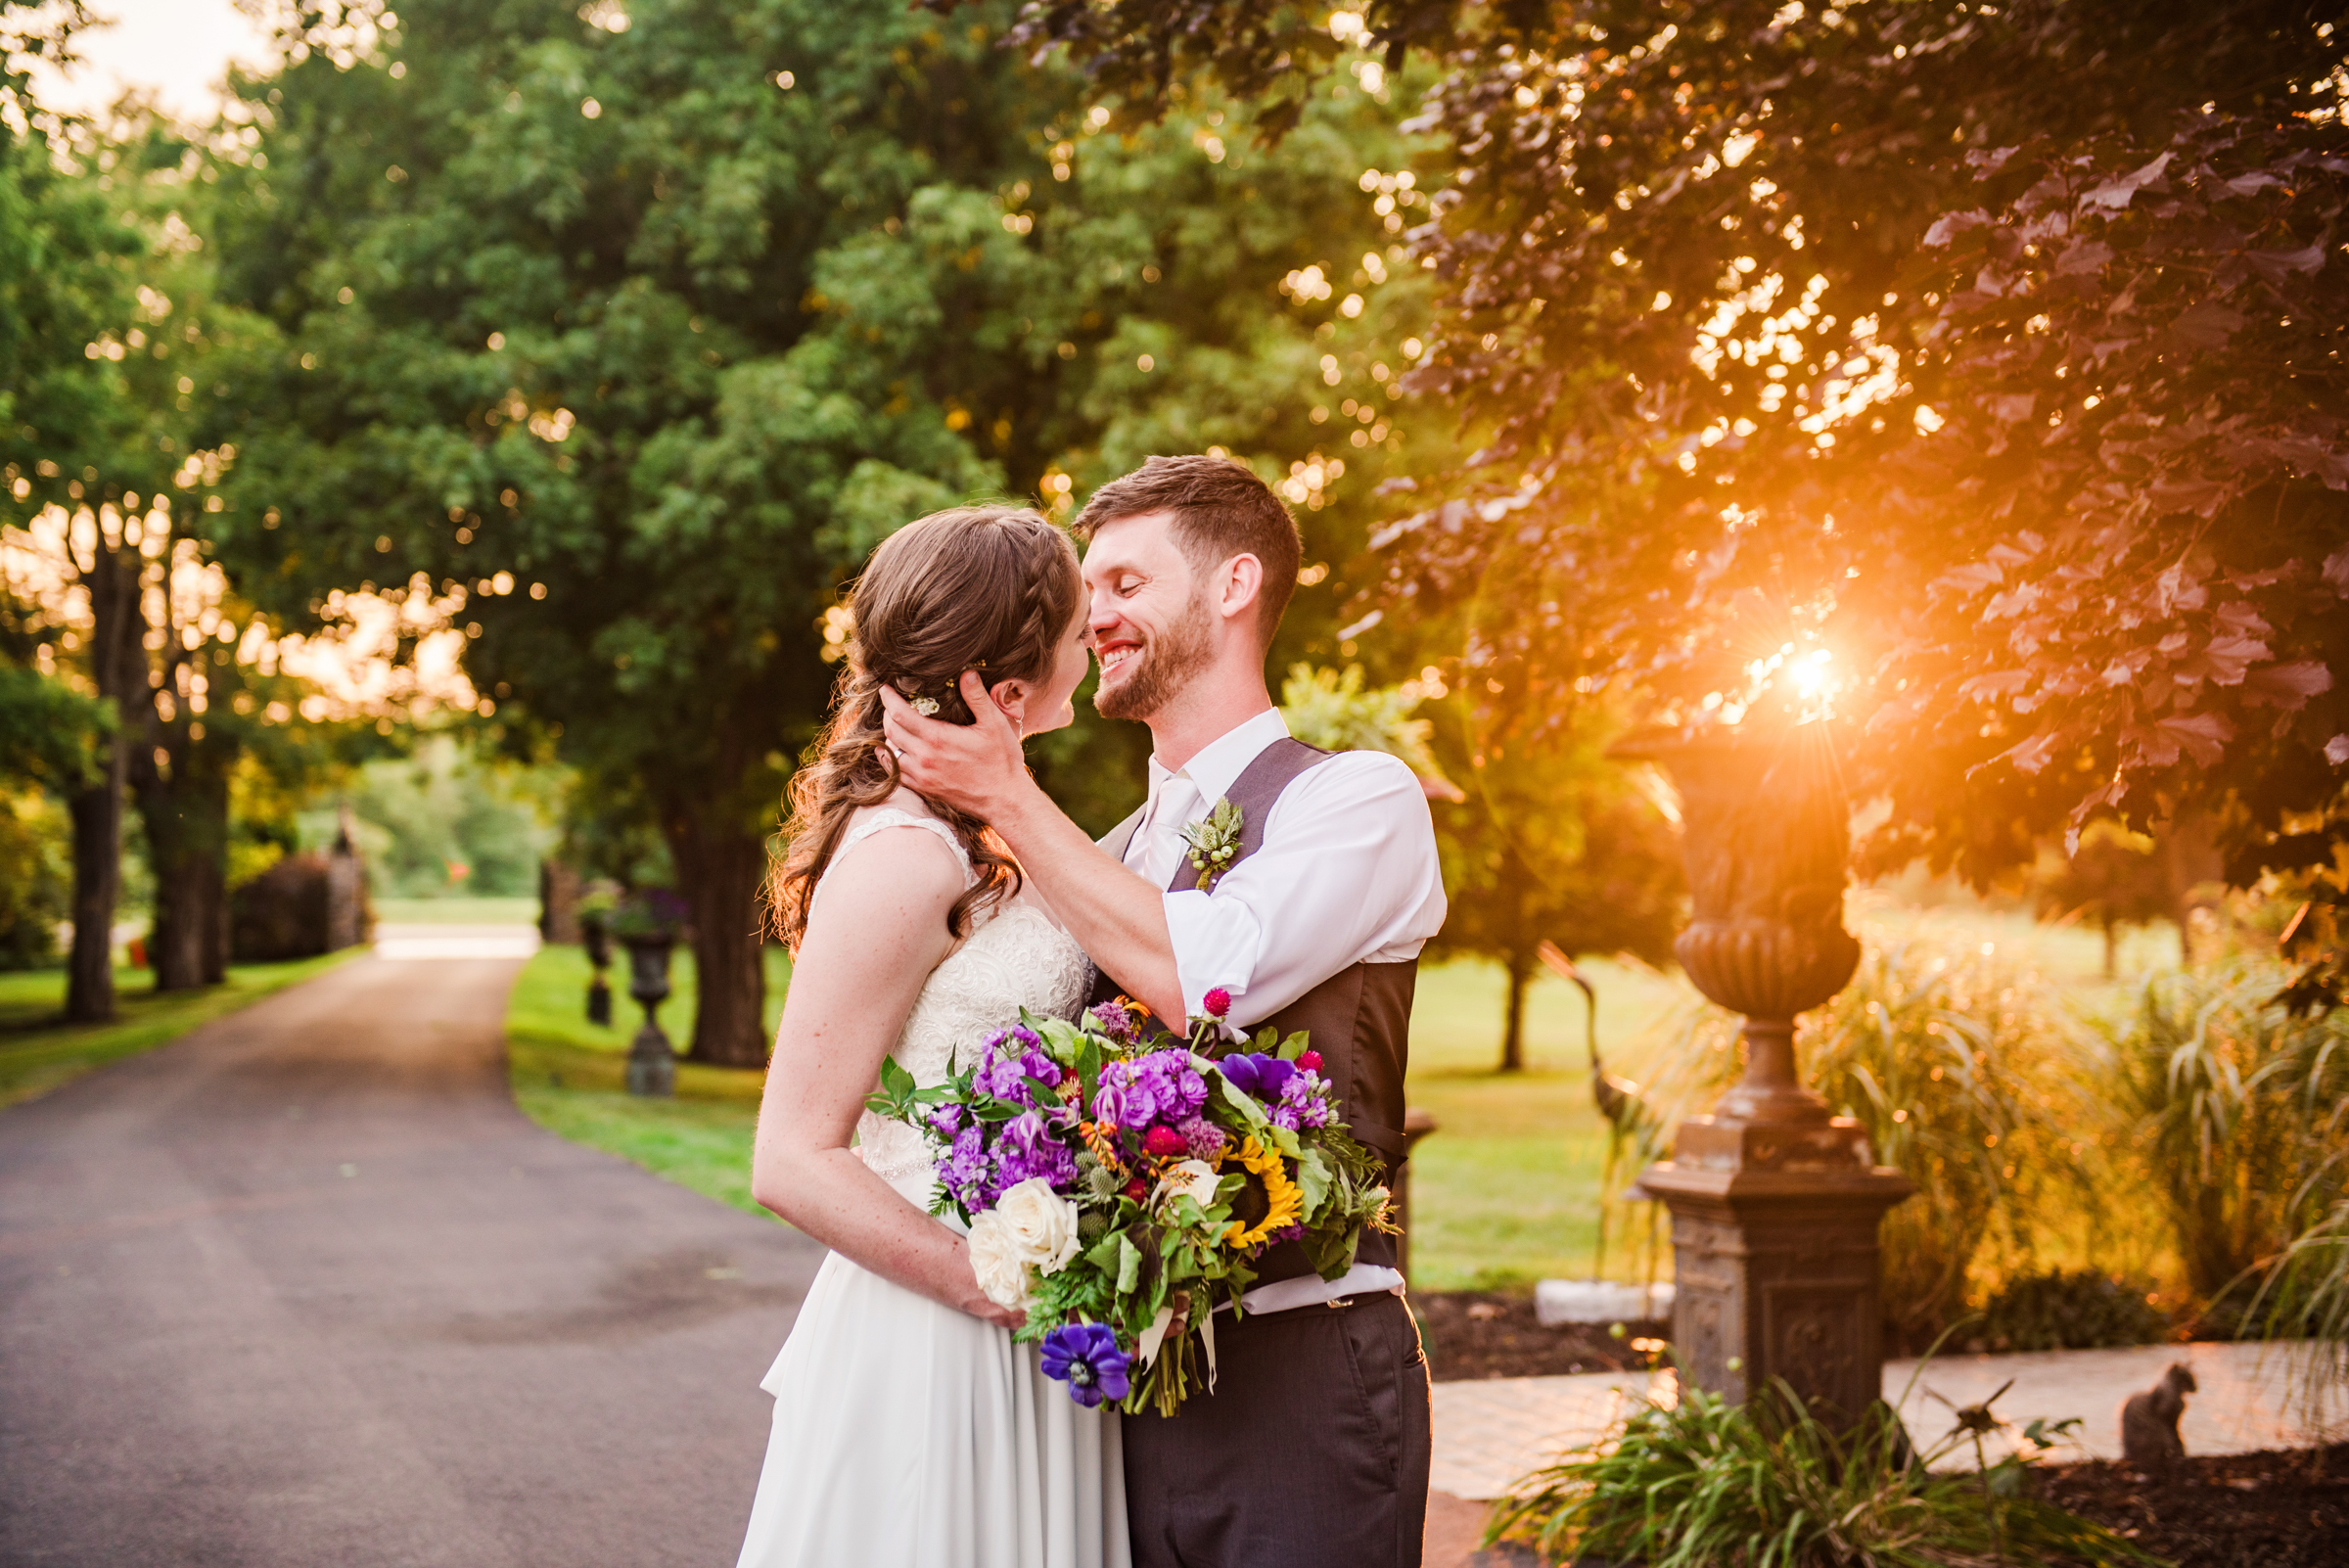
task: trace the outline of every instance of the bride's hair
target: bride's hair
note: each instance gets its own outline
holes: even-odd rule
[[[962,671],[976,669],[990,691],[1006,678],[1036,683],[1049,678],[1057,650],[1082,601],[1082,576],[1074,547],[1063,532],[1034,511],[1007,504],[964,506],[931,514],[899,530],[875,550],[847,603],[853,621],[829,722],[791,782],[787,853],[773,875],[770,894],[778,935],[795,950],[805,933],[812,895],[854,810],[885,802],[900,783],[894,755],[884,743],[883,685],[938,704],[936,716],[964,725],[975,721],[956,685]],[[978,881],[950,908],[946,922],[955,937],[967,936],[976,912],[1019,891],[1019,867],[978,820],[925,796],[931,809],[952,829],[968,854]]]

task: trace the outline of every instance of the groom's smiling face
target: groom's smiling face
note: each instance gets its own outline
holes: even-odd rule
[[[1161,510],[1100,524],[1093,533],[1082,564],[1090,601],[1090,623],[1101,673],[1095,697],[1096,709],[1107,717],[1147,720],[1213,660],[1214,615],[1199,589],[1197,574],[1174,535],[1174,515]]]

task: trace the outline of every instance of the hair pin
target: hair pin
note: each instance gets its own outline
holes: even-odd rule
[[[925,716],[935,715],[940,711],[940,704],[937,699],[926,696],[916,696],[910,700],[910,705],[915,712]]]

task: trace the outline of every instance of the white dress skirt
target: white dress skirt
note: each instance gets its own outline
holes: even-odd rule
[[[903,1289],[835,1253],[825,1260],[762,1386],[775,1400],[773,1426],[738,1568],[1129,1568],[1119,1420],[1115,1411],[1082,1408],[1039,1370],[1035,1346],[1014,1344],[1010,1332]],[[1073,1017],[1089,983],[1089,966],[1072,941],[1040,911],[1018,903],[987,921],[931,975],[892,1054],[923,1085],[939,1083],[975,1059],[989,1033],[1017,1022],[1020,1010]],[[927,1149],[914,1130],[868,1115],[859,1122],[858,1152],[869,1168],[926,1210],[933,1183]],[[835,853],[828,879],[870,833],[898,826],[934,830],[961,854],[951,832],[935,819],[884,807],[861,814]]]

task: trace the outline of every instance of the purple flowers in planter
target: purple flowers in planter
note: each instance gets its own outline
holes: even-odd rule
[[[1040,1365],[1046,1376],[1069,1384],[1071,1397],[1080,1405],[1091,1408],[1105,1402],[1125,1399],[1128,1391],[1130,1359],[1119,1349],[1116,1334],[1107,1324],[1076,1321],[1051,1330],[1040,1342]]]

